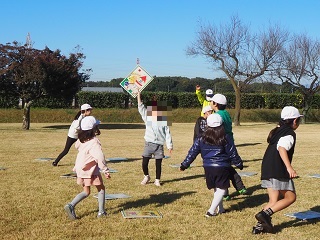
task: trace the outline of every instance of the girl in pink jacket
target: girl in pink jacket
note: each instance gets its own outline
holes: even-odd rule
[[[99,208],[98,217],[102,217],[108,215],[105,211],[105,187],[101,175],[101,171],[107,179],[110,178],[110,175],[101,146],[99,139],[95,135],[100,132],[98,126],[99,122],[92,116],[88,116],[81,120],[80,128],[81,127],[78,135],[78,139],[75,145],[76,149],[78,150],[78,154],[76,160],[74,170],[77,176],[77,183],[83,187],[83,191],[76,196],[71,202],[67,204],[64,208],[68,216],[72,220],[77,219],[75,212],[75,206],[81,201],[90,195],[90,186],[96,186],[98,193],[98,198]]]

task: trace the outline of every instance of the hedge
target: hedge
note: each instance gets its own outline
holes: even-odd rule
[[[54,98],[46,96],[42,98],[35,100],[32,106],[41,108],[42,107],[55,109],[77,107],[84,103],[89,103],[96,108],[127,108],[131,106],[135,106],[137,104],[137,100],[126,93],[104,92],[87,92],[81,91],[76,95],[75,99],[66,100],[64,99]],[[304,100],[302,94],[276,93],[256,93],[252,94],[242,94],[241,101],[241,109],[257,109],[261,108],[268,109],[280,109],[287,105],[291,105],[301,109],[304,105]],[[189,93],[185,92],[181,93],[167,92],[151,92],[145,91],[141,94],[143,102],[146,102],[154,99],[162,101],[167,101],[171,104],[173,108],[193,108],[201,106],[195,94],[196,93]],[[7,97],[0,97],[0,108],[14,108],[18,107],[18,99]],[[235,107],[235,93],[224,93],[228,101],[227,108],[232,109]],[[313,97],[311,107],[314,109],[320,109],[320,95],[317,94]]]

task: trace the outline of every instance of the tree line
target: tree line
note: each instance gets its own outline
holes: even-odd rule
[[[153,81],[148,85],[146,89],[147,91],[162,92],[195,92],[195,86],[199,84],[204,92],[207,89],[212,89],[216,93],[228,93],[233,92],[233,88],[231,83],[228,79],[224,78],[207,79],[205,78],[190,78],[178,76],[160,77],[154,76]],[[271,81],[265,82],[255,82],[248,84],[243,87],[243,93],[293,93],[299,89],[288,82],[279,83],[275,83]],[[83,85],[89,87],[120,87],[120,83],[124,78],[116,78],[109,81],[88,81]]]

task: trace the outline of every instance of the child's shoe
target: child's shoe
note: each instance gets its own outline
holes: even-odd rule
[[[260,212],[255,215],[255,217],[260,223],[261,221],[262,226],[265,231],[265,232],[272,233],[273,233],[273,226],[271,222],[271,217],[268,215],[263,211]]]
[[[161,186],[160,181],[159,179],[155,179],[154,185],[158,186],[159,188]]]
[[[230,195],[224,195],[223,198],[224,201],[230,201],[231,199]]]
[[[143,185],[147,185],[145,184],[149,183],[150,179],[150,176],[149,175],[145,175],[144,178],[141,183]]]
[[[97,218],[102,218],[107,216],[107,213],[105,212],[99,212],[97,216]]]
[[[64,209],[66,212],[69,218],[69,219],[74,220],[78,219],[77,218],[75,212],[74,207],[73,205],[69,203],[70,204],[65,205]]]
[[[212,217],[219,215],[216,213],[211,213],[208,211],[205,215],[205,217],[209,218]]]
[[[257,234],[264,233],[264,232],[263,228],[258,228],[255,226],[254,228],[253,226],[252,234]]]
[[[245,188],[241,189],[237,192],[242,195],[247,195],[248,193],[247,189]]]

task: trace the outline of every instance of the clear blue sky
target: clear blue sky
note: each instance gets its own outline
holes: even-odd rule
[[[187,56],[185,50],[196,37],[196,32],[199,26],[199,22],[217,24],[229,22],[232,15],[237,15],[245,24],[250,24],[252,31],[257,31],[266,27],[271,23],[278,24],[294,33],[305,33],[314,38],[320,38],[319,17],[320,1],[316,0],[269,0],[265,1],[253,0],[113,0],[8,0],[1,1],[0,30],[0,44],[16,41],[25,43],[27,34],[30,33],[34,48],[42,49],[46,46],[53,50],[59,49],[66,55],[73,51],[75,46],[80,45],[86,57],[84,67],[93,69],[90,81],[108,81],[114,78],[125,78],[136,66],[136,59],[140,58],[140,64],[151,76],[174,76],[214,78],[223,76],[212,69],[205,59],[200,57],[195,58]]]

